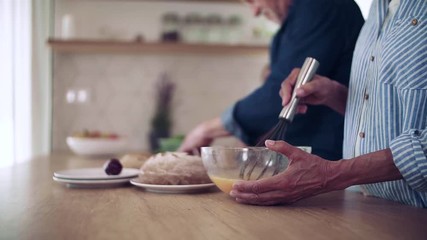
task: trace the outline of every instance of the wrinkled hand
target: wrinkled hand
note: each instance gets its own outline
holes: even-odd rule
[[[266,146],[270,149],[279,152],[288,157],[290,161],[287,169],[283,172],[275,176],[254,181],[239,181],[234,184],[230,196],[236,199],[237,202],[241,203],[257,205],[291,204],[299,200],[332,190],[327,190],[328,172],[330,161],[327,161],[315,155],[309,154],[298,148],[292,146],[283,141],[276,141],[266,140]]]
[[[300,98],[299,105],[297,111],[299,113],[306,113],[307,109],[307,105],[328,105],[334,99],[331,99],[331,94],[334,90],[336,82],[329,79],[325,77],[319,75],[315,75],[311,81],[305,84],[298,89],[296,89],[296,96]],[[282,98],[282,105],[285,106],[290,101],[292,94],[293,89],[296,83],[298,75],[300,71],[300,68],[295,68],[287,78],[283,81],[281,85],[281,89],[279,93]]]
[[[186,152],[193,153],[195,150],[198,151],[198,149],[204,146],[209,146],[213,141],[213,139],[208,137],[207,136],[205,132],[206,131],[206,127],[204,124],[200,124],[188,134],[186,136],[183,142],[179,148],[178,151],[182,152]]]

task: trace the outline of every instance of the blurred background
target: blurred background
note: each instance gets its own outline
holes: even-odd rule
[[[150,133],[156,128],[167,128],[169,137],[181,138],[199,122],[217,116],[232,103],[244,96],[261,84],[264,79],[263,70],[268,63],[268,45],[277,27],[263,18],[254,18],[249,8],[238,0],[163,0],[0,0],[0,97],[0,167],[23,161],[35,155],[47,154],[53,151],[68,151],[66,137],[89,131],[99,134],[125,136],[127,140],[127,151],[150,151]],[[358,4],[366,18],[371,0],[358,0]],[[166,108],[161,103],[161,95],[169,86],[169,100]],[[237,144],[232,137],[218,144]],[[168,118],[159,122],[159,115],[164,116],[165,112]]]

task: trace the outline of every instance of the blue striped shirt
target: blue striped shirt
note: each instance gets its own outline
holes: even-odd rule
[[[427,207],[427,57],[427,0],[402,0],[394,16],[390,20],[386,26],[382,26],[387,13],[389,0],[374,0],[367,20],[360,34],[354,53],[345,120],[344,147],[344,159],[355,157],[356,143],[361,155],[388,148],[391,150],[395,164],[403,176],[403,180],[393,181],[364,185],[365,190],[371,195],[392,200],[419,207]]]

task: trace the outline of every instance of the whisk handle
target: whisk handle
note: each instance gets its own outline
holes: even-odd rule
[[[283,118],[292,121],[296,112],[296,111],[299,101],[298,97],[296,95],[295,90],[310,81],[311,81],[315,74],[318,68],[319,64],[319,62],[315,59],[311,57],[307,57],[305,60],[303,65],[300,71],[295,85],[293,91],[290,102],[283,108],[279,115],[279,118]]]

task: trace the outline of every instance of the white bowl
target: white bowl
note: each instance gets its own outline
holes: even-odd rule
[[[122,136],[116,139],[102,138],[93,138],[71,137],[67,137],[66,142],[69,147],[75,154],[85,156],[114,156],[121,153],[125,153],[127,142]]]

